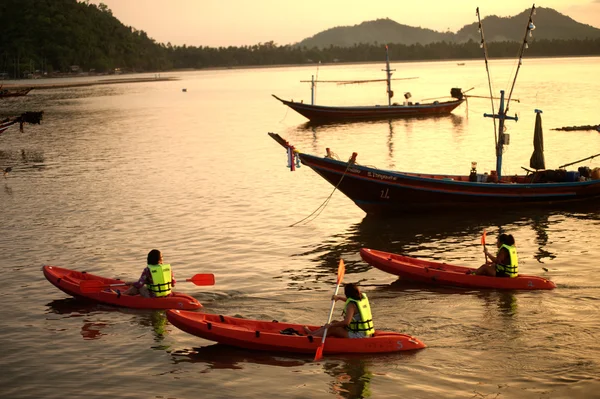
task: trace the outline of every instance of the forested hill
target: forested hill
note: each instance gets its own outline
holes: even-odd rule
[[[403,25],[389,19],[364,22],[358,25],[331,28],[299,42],[298,46],[326,48],[330,46],[352,46],[359,43],[372,44],[394,43],[398,44],[411,45],[418,43],[422,45],[443,41],[451,43],[463,43],[469,40],[479,41],[478,24],[474,13],[474,22],[461,28],[457,33],[447,32],[442,33],[428,29]],[[537,40],[579,40],[600,38],[600,30],[589,25],[579,23],[551,8],[536,8],[536,15],[532,18],[538,27],[534,35]],[[487,16],[481,20],[487,42],[514,41],[522,41],[530,10],[530,8],[513,17],[507,17]]]
[[[140,71],[169,69],[172,65],[164,46],[158,44],[145,33],[126,26],[113,16],[111,11],[102,3],[98,6],[75,0],[0,0],[0,71],[8,71],[14,74],[15,64],[22,71],[30,66],[50,72],[55,71],[68,71],[73,64],[84,70],[94,69],[101,73],[117,67]]]
[[[273,41],[240,47],[174,46],[157,43],[143,31],[123,25],[104,4],[94,5],[85,0],[0,0],[0,78],[17,78],[86,73],[105,73],[119,69],[124,72],[165,71],[178,68],[232,67],[343,62],[382,62],[385,56],[384,43],[389,44],[390,61],[417,60],[474,59],[482,57],[476,23],[466,26],[457,33],[441,33],[426,29],[402,26],[388,19],[375,21],[346,29],[334,28],[331,34],[338,32],[345,39],[340,42],[328,42],[323,48],[311,42],[300,45],[278,45]],[[538,25],[525,56],[600,56],[600,30],[576,22],[553,10],[540,8],[533,21]],[[487,17],[483,22],[490,57],[514,57],[525,30],[527,12],[510,18]]]

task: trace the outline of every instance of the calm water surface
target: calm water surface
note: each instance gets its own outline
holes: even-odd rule
[[[2,116],[30,110],[45,110],[44,125],[9,130],[0,137],[0,167],[14,167],[6,179],[0,178],[1,250],[6,278],[2,308],[0,398],[225,398],[229,397],[344,398],[548,398],[597,397],[600,390],[599,306],[600,207],[596,204],[564,210],[518,210],[504,214],[474,212],[470,214],[414,215],[386,220],[370,218],[338,191],[321,213],[298,224],[327,200],[333,188],[305,166],[293,173],[286,169],[286,153],[266,133],[277,132],[301,150],[322,155],[328,146],[343,160],[358,151],[358,162],[382,168],[435,173],[468,173],[471,161],[477,161],[479,172],[495,168],[493,121],[481,115],[491,110],[489,100],[471,99],[448,117],[314,126],[269,95],[311,101],[309,84],[298,82],[316,74],[323,79],[381,79],[381,64],[170,73],[179,81],[32,91],[27,97],[0,102]],[[185,333],[167,323],[163,312],[129,310],[85,303],[69,298],[43,279],[41,264],[52,264],[112,277],[137,278],[149,249],[160,248],[180,279],[202,272],[215,273],[216,285],[208,287],[181,284],[177,289],[197,297],[209,312],[253,318],[321,324],[326,321],[340,256],[347,265],[345,281],[359,281],[369,295],[378,327],[416,335],[429,346],[419,352],[367,357],[329,356],[315,364],[310,357],[254,352],[222,347]],[[542,109],[547,168],[553,168],[600,152],[600,133],[592,131],[560,132],[551,128],[598,123],[599,58],[524,60],[509,111],[519,114],[519,121],[507,123],[511,141],[504,154],[504,174],[521,173],[533,150],[534,108]],[[359,248],[367,247],[471,266],[484,262],[479,239],[484,228],[491,243],[500,230],[512,233],[517,241],[522,272],[551,278],[559,287],[551,292],[509,292],[464,290],[410,285],[361,262]],[[393,83],[397,101],[409,90],[414,101],[449,94],[451,87],[474,88],[470,94],[488,95],[484,61],[470,61],[459,67],[456,62],[395,63],[395,77],[419,77]],[[318,86],[318,104],[385,104],[385,85]],[[514,60],[490,61],[495,93],[510,86]],[[575,166],[600,167],[598,158]]]

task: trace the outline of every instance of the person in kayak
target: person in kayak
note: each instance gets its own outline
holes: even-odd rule
[[[345,296],[339,295],[334,295],[332,299],[338,301],[345,301],[345,306],[343,312],[344,319],[340,321],[334,321],[319,328],[312,332],[307,326],[303,327],[307,334],[318,337],[322,336],[326,328],[327,330],[327,336],[345,338],[364,338],[371,337],[375,331],[369,301],[367,295],[361,292],[356,284],[350,283],[344,285],[344,290]]]
[[[129,283],[130,287],[122,294],[131,295],[140,295],[144,297],[163,297],[171,294],[171,288],[176,284],[170,264],[163,264],[162,254],[158,249],[153,249],[148,253],[147,260],[147,266],[143,271],[138,281]]]
[[[501,234],[498,238],[497,243],[498,251],[495,257],[484,247],[485,258],[490,260],[476,270],[472,274],[496,277],[518,277],[518,259],[514,237],[509,234]]]

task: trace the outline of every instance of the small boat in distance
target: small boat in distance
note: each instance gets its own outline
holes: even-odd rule
[[[348,84],[385,81],[387,85],[388,105],[340,106],[314,105],[314,91],[317,80],[311,80],[311,104],[284,100],[273,94],[271,95],[284,104],[313,122],[322,123],[361,120],[388,119],[408,117],[418,117],[447,115],[464,102],[466,98],[460,88],[452,88],[450,94],[453,99],[448,101],[416,102],[409,101],[412,96],[408,92],[404,94],[405,99],[404,103],[394,103],[390,102],[395,93],[391,90],[391,77],[394,70],[390,69],[388,46],[386,46],[386,79],[343,81],[324,81],[329,83]]]
[[[15,90],[3,89],[0,85],[0,98],[17,97],[24,96],[28,94],[34,88],[27,88]]]

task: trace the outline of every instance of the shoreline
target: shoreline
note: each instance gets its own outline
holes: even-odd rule
[[[108,79],[88,80],[79,82],[75,81],[68,82],[38,83],[31,84],[17,83],[0,84],[2,89],[17,90],[30,88],[35,90],[54,89],[60,88],[81,87],[110,84],[134,83],[155,82],[175,81],[181,79],[176,77],[161,77],[157,78],[153,77],[138,77],[136,78]],[[62,77],[60,78],[50,78],[53,79],[72,79],[77,77]]]
[[[8,83],[4,84],[0,80],[0,87],[4,89],[17,90],[30,88],[37,90],[78,87],[82,87],[107,84],[158,82],[182,80],[178,77],[145,77],[119,78],[103,79],[100,77],[96,80],[88,80],[80,82],[74,81],[59,83],[61,82],[45,83]],[[235,70],[270,68],[304,67],[325,66],[352,65],[375,64],[379,61],[355,61],[353,62],[305,63],[297,64],[250,65],[230,66],[220,66],[201,68],[180,68],[167,71],[153,72],[149,72],[158,74],[200,71]],[[426,62],[454,62],[462,64],[469,61],[482,61],[482,59],[474,58],[459,58],[456,59],[414,60],[408,60],[390,61],[390,64],[396,64]],[[600,57],[596,55],[590,56],[563,56],[559,57],[549,56],[543,56],[529,57],[529,59],[564,58],[587,58]],[[91,78],[88,76],[84,77],[78,76],[66,76],[47,79],[79,79]],[[489,60],[500,60],[513,59],[513,57],[498,57]],[[20,79],[19,82],[30,82],[32,79]]]

